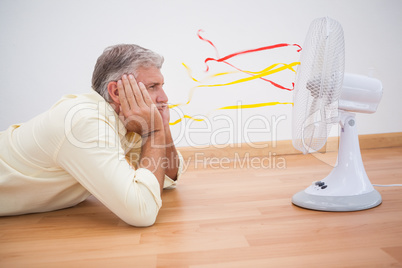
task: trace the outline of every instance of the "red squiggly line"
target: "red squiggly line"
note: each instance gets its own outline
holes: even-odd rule
[[[207,62],[212,60],[213,61],[221,62],[226,61],[226,60],[239,55],[244,54],[261,51],[271,49],[289,46],[296,46],[299,48],[296,52],[300,52],[302,49],[300,45],[296,44],[290,44],[284,43],[268,46],[238,52],[230,54],[224,57],[220,58],[219,59],[219,54],[217,49],[215,45],[209,40],[201,36],[200,32],[205,32],[201,29],[199,29],[197,33],[197,36],[202,40],[209,43],[215,50],[218,59],[210,58],[205,59],[204,63],[208,66],[207,67],[206,71],[210,70],[209,69]]]
[[[291,91],[294,89],[294,83],[292,83],[292,88],[287,88],[280,85],[274,82],[263,77],[260,77],[260,79],[261,79],[272,84],[274,86],[278,88],[286,90]],[[244,73],[248,74],[252,76],[254,76],[254,74],[252,74],[241,69],[233,65],[226,61],[221,61],[226,64],[227,64],[232,67]]]
[[[207,66],[207,72],[209,69],[209,67],[207,63],[209,61],[213,61],[222,62],[226,60],[239,55],[244,54],[261,51],[266,50],[283,47],[290,46],[296,46],[300,48],[296,51],[299,52],[300,52],[302,48],[299,45],[295,44],[291,44],[281,43],[283,44],[279,44],[263,47],[242,51],[227,55],[227,56],[217,59],[212,58],[208,58],[204,61]]]
[[[197,36],[202,40],[209,43],[215,50],[218,59],[210,58],[206,58],[205,61],[204,61],[207,67],[206,72],[210,71],[209,70],[209,67],[207,63],[209,61],[213,61],[222,62],[244,73],[254,76],[254,74],[252,74],[241,69],[233,65],[226,61],[226,60],[239,55],[244,54],[256,52],[265,50],[272,49],[289,46],[295,46],[299,48],[296,52],[300,52],[302,49],[300,45],[296,44],[290,44],[284,43],[268,46],[238,52],[230,54],[224,57],[220,58],[219,55],[218,50],[214,44],[213,43],[213,42],[201,36],[200,32],[205,32],[201,29],[199,29],[197,33]],[[294,88],[294,83],[292,83],[292,88],[287,88],[280,85],[274,82],[263,77],[259,78],[270,83],[274,86],[278,88],[287,90],[292,91]]]
[[[217,58],[219,58],[219,55],[218,50],[214,44],[213,45],[212,41],[209,40],[203,37],[202,37],[200,33],[205,31],[201,29],[200,28],[197,32],[197,36],[200,37],[198,38],[204,41],[209,43],[215,50]]]

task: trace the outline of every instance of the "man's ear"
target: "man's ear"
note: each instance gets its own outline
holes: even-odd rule
[[[119,95],[117,86],[117,82],[113,81],[112,81],[108,83],[107,89],[110,96],[113,101],[119,105],[120,105]]]

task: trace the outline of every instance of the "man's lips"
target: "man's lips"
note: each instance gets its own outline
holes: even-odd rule
[[[161,112],[162,112],[169,106],[166,104],[157,104],[157,109]]]
[[[166,104],[158,104],[156,105],[158,109],[163,109],[168,107],[168,105]]]

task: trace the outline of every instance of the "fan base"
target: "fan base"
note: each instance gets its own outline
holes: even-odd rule
[[[382,199],[380,193],[375,189],[368,193],[358,195],[348,196],[336,196],[314,195],[306,193],[304,190],[297,193],[293,196],[292,201],[293,204],[300,207],[313,210],[326,211],[336,211],[340,212],[366,210],[377,206],[382,203]]]

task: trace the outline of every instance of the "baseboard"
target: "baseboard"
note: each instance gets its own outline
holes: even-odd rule
[[[269,141],[261,142],[257,142],[250,144],[246,143],[218,145],[212,145],[201,147],[182,147],[178,148],[185,160],[189,160],[194,159],[196,154],[202,154],[202,157],[207,158],[223,158],[223,157],[231,159],[237,158],[241,158],[245,156],[254,157],[265,156],[270,154],[281,155],[302,154],[294,148],[291,140],[281,140],[275,142]],[[402,132],[395,133],[387,133],[377,134],[359,135],[360,149],[368,149],[385,148],[402,146]],[[337,150],[339,137],[329,137],[327,143],[319,152],[329,152]]]

